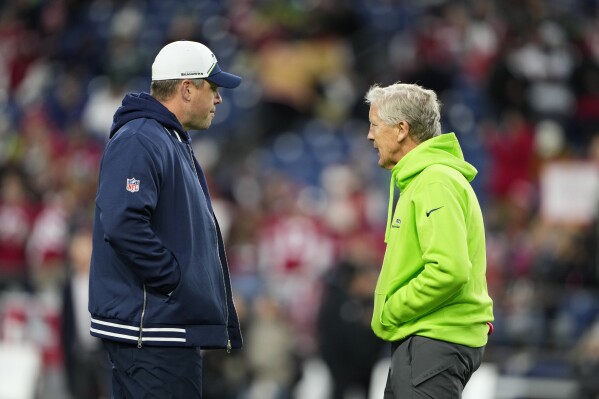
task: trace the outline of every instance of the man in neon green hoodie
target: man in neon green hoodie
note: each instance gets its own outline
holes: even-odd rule
[[[464,387],[481,362],[493,318],[492,301],[487,292],[485,237],[483,219],[479,203],[470,183],[477,173],[476,169],[465,161],[455,133],[441,134],[440,104],[435,93],[414,84],[397,83],[386,87],[372,86],[364,97],[370,105],[368,138],[379,152],[379,166],[392,171],[388,216],[385,238],[387,248],[376,288],[372,328],[377,336],[392,343],[392,356],[384,399],[431,398],[447,399],[460,398]],[[399,187],[400,197],[394,208],[394,186]]]

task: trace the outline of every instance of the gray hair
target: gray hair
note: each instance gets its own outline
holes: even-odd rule
[[[154,97],[160,101],[165,101],[169,99],[174,94],[182,79],[173,79],[169,80],[153,81],[152,80],[150,88],[150,94]],[[203,79],[199,78],[194,79],[190,79],[193,85],[197,88],[201,86]]]
[[[415,84],[396,83],[386,87],[381,87],[376,84],[370,87],[365,96],[366,103],[376,105],[378,109],[378,115],[384,123],[390,126],[394,126],[398,124],[402,121],[407,121],[410,126],[410,134],[414,140],[420,143],[441,134],[440,111],[441,105],[435,92]]]

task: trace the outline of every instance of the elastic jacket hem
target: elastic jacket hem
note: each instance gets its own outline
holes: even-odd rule
[[[140,338],[142,346],[183,346],[200,347],[204,349],[223,349],[228,347],[227,340],[222,338],[226,336],[227,328],[222,325],[194,325],[190,326],[156,325],[144,326],[141,330],[138,324],[130,323],[114,319],[104,319],[96,317],[92,317],[90,331],[91,335],[98,338],[128,343],[136,345],[140,345]],[[234,343],[233,347],[241,346]]]

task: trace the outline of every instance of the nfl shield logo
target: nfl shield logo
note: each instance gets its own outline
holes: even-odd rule
[[[134,193],[132,192],[137,192],[139,191],[140,181],[139,179],[131,178],[132,179],[127,178],[126,189],[128,191]]]

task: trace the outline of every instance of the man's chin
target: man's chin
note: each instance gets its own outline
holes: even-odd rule
[[[378,165],[380,168],[388,170],[392,170],[395,165],[393,164],[386,163],[381,160],[379,160]]]
[[[209,121],[204,123],[196,125],[195,125],[190,129],[188,130],[204,130],[208,129],[211,125],[211,121]]]

